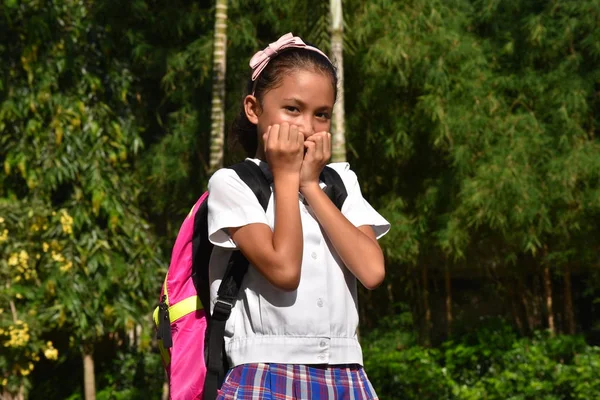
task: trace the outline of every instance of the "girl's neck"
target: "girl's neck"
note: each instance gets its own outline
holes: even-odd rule
[[[266,158],[264,153],[264,149],[259,144],[259,146],[254,157],[255,158],[260,160],[264,162],[266,162]]]

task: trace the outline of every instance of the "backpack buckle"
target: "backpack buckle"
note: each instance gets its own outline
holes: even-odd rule
[[[234,304],[231,302],[229,302],[220,298],[217,298],[215,301],[215,308],[218,303],[224,304],[223,305],[228,307],[231,310],[233,308]]]
[[[226,321],[229,317],[234,306],[233,302],[230,302],[226,300],[220,299],[222,298],[217,298],[214,305],[212,316],[212,318],[217,320]]]

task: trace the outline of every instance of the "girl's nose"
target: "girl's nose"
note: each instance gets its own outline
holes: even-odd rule
[[[306,138],[314,134],[314,129],[313,122],[311,117],[305,116],[302,121],[302,131]]]

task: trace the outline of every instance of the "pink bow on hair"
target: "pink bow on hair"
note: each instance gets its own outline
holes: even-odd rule
[[[329,62],[329,58],[320,50],[312,46],[306,45],[301,38],[294,36],[291,32],[282,36],[275,42],[271,43],[263,50],[257,52],[251,59],[249,64],[253,71],[252,76],[252,81],[256,80],[260,74],[268,64],[272,57],[273,57],[283,50],[290,48],[302,48],[316,52],[324,56]]]

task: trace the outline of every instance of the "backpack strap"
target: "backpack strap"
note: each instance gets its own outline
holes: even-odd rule
[[[249,262],[239,250],[233,252],[228,263],[225,273],[218,290],[216,299],[207,332],[206,355],[207,374],[204,385],[204,399],[215,399],[224,379],[227,362],[224,356],[224,342],[225,326],[237,299],[244,276],[248,270]],[[270,182],[260,168],[254,162],[247,160],[231,167],[252,191],[265,211],[271,196]]]
[[[208,201],[203,201],[195,215],[192,242],[192,278],[201,302],[205,307],[210,304],[210,296],[208,268],[213,247],[214,247],[208,238]],[[208,317],[208,309],[205,309],[206,315]]]
[[[339,174],[332,168],[326,165],[321,173],[320,178],[326,185],[324,191],[340,211],[347,197],[347,191],[343,182]]]

